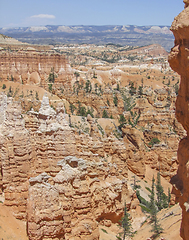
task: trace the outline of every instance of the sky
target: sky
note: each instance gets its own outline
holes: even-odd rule
[[[157,25],[166,25],[170,26],[175,16],[179,14],[184,8],[183,0],[0,0],[0,28],[7,27],[5,28],[18,27],[40,26],[49,25],[136,25],[140,26]]]

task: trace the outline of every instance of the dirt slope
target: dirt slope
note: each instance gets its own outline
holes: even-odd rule
[[[24,221],[17,220],[13,215],[10,208],[5,206],[1,203],[0,204],[0,239],[3,240],[28,240],[28,238],[26,232],[26,225]]]

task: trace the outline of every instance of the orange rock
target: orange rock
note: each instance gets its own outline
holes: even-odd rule
[[[189,74],[188,76],[189,64],[188,60],[189,52],[188,44],[189,42],[189,8],[189,4],[188,0],[184,0],[185,8],[175,19],[172,24],[171,30],[172,30],[175,37],[175,45],[171,52],[169,56],[169,62],[173,70],[177,71],[181,76],[181,80],[179,92],[176,102],[176,116],[178,120],[183,126],[187,132],[187,136],[180,141],[178,151],[178,160],[179,164],[178,168],[177,175],[172,178],[172,183],[175,189],[174,191],[177,195],[177,199],[179,202],[182,209],[182,213],[181,236],[184,240],[188,240],[189,232],[188,226],[189,218],[188,202],[189,196],[188,176],[189,172],[188,161],[189,154],[188,147],[189,141],[188,137],[189,129],[189,116],[188,99],[189,93],[188,86],[188,82]]]

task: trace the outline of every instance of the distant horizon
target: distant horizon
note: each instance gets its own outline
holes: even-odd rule
[[[133,1],[127,0],[79,0],[81,1],[75,0],[70,1],[60,0],[53,1],[51,0],[34,0],[30,1],[20,0],[5,0],[7,1],[0,0],[0,28],[8,28],[40,26],[54,25],[65,26],[102,26],[113,25],[124,26],[128,25],[141,26],[170,26],[175,16],[179,14],[184,8],[184,4],[182,0],[161,0],[157,1],[145,0],[144,1],[138,0]]]
[[[69,27],[74,26],[130,26],[145,27],[150,27],[154,26],[161,27],[171,27],[171,25],[144,25],[128,24],[105,24],[99,25],[95,24],[97,25],[93,24],[86,24],[70,25],[54,24],[48,24],[44,25],[38,25],[24,26],[24,27],[22,26],[18,27],[20,26],[16,27],[0,27],[0,29],[9,29],[24,28],[39,27],[55,26],[69,26],[67,27],[71,26]]]

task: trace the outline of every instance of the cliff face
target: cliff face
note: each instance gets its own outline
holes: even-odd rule
[[[13,51],[5,51],[1,50],[0,53],[1,62],[0,69],[0,75],[2,80],[10,80],[24,84],[34,84],[39,85],[44,87],[48,87],[49,79],[51,73],[51,82],[59,83],[59,85],[66,86],[70,87],[70,76],[72,76],[72,72],[70,72],[70,67],[64,55],[59,54],[49,50],[45,52],[41,51],[37,51],[29,46],[26,50]]]
[[[172,50],[169,56],[169,62],[173,70],[180,74],[181,78],[179,93],[176,103],[176,116],[178,120],[183,126],[187,132],[187,136],[180,141],[178,151],[178,157],[179,165],[177,175],[172,178],[172,182],[175,188],[175,192],[178,200],[182,209],[182,214],[181,235],[184,240],[187,240],[189,235],[189,230],[188,226],[189,218],[189,163],[189,151],[188,147],[189,143],[189,96],[189,60],[188,62],[189,56],[189,1],[185,0],[185,9],[177,16],[173,22],[171,29],[175,37],[175,45]]]
[[[46,94],[43,98],[39,112],[31,111],[26,114],[21,114],[21,104],[3,94],[1,94],[1,107],[2,112],[0,130],[0,155],[1,159],[0,183],[1,191],[4,197],[4,204],[11,207],[14,214],[18,219],[27,219],[27,228],[29,239],[41,239],[44,237],[51,239],[58,238],[73,239],[99,239],[98,225],[108,222],[108,224],[115,223],[120,219],[123,212],[123,203],[127,196],[127,203],[130,204],[133,192],[129,190],[126,182],[127,176],[127,166],[125,162],[125,145],[113,137],[110,136],[102,140],[96,128],[92,118],[88,117],[88,123],[91,129],[91,134],[94,138],[87,134],[76,133],[69,127],[64,110],[63,102],[58,104],[55,112],[49,105],[49,100]],[[107,154],[112,159],[111,163],[106,160]]]

